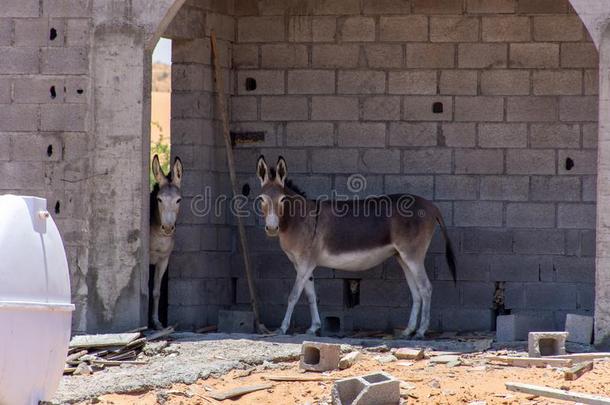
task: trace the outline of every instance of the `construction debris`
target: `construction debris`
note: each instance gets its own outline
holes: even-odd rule
[[[509,382],[505,384],[507,390],[539,396],[569,401],[577,402],[582,404],[605,405],[610,405],[610,397],[605,397],[589,394],[575,392],[527,384]]]
[[[167,346],[167,341],[157,342],[151,342],[174,332],[173,326],[162,330],[154,332],[145,337],[140,329],[136,332],[96,335],[84,335],[74,336],[70,343],[64,374],[87,375],[105,367],[128,365],[143,365],[147,362],[137,360],[139,354],[144,351],[150,355],[158,352]],[[146,349],[147,344],[153,347]]]
[[[338,366],[340,370],[346,369],[354,365],[358,360],[361,356],[361,353],[358,351],[353,351],[343,356],[340,360]]]
[[[544,358],[513,357],[507,356],[491,356],[486,358],[489,361],[494,361],[503,363],[507,365],[519,367],[544,367],[548,366],[559,367],[572,367],[572,360],[568,359]]]
[[[590,361],[577,364],[568,370],[565,371],[564,376],[565,380],[574,381],[587,372],[593,370],[593,361]]]
[[[334,385],[331,392],[333,404],[338,405],[361,405],[384,404],[398,404],[400,401],[400,381],[389,374],[382,372],[372,374],[339,380]]]
[[[306,341],[302,343],[302,349],[299,366],[302,370],[322,372],[337,369],[341,358],[341,347],[337,344],[330,344],[326,343]]]
[[[258,385],[248,386],[235,388],[227,391],[214,391],[207,393],[212,398],[221,401],[228,399],[234,398],[250,393],[271,388],[274,386],[271,384],[262,384]]]
[[[528,339],[528,352],[530,357],[536,357],[549,356],[562,355],[566,354],[565,346],[566,340],[568,336],[568,332],[529,332]]]
[[[406,360],[413,360],[418,361],[423,359],[426,357],[424,348],[418,349],[404,348],[400,348],[395,350],[394,354],[397,359]]]

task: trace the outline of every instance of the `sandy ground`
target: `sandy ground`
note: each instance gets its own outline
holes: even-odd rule
[[[132,394],[113,394],[100,396],[93,401],[80,402],[81,404],[148,405],[156,404],[179,405],[204,404],[329,404],[332,382],[272,382],[264,378],[271,375],[322,375],[341,378],[366,374],[377,371],[385,371],[410,385],[411,389],[401,389],[404,404],[467,404],[482,400],[487,404],[560,404],[565,402],[511,392],[505,389],[505,382],[519,382],[610,396],[610,361],[596,361],[594,369],[575,381],[564,381],[563,369],[551,368],[520,368],[492,364],[484,358],[492,353],[483,353],[461,356],[462,365],[452,367],[442,364],[433,364],[429,359],[417,361],[401,360],[381,364],[376,358],[388,354],[369,352],[365,350],[360,360],[352,368],[322,374],[300,372],[296,361],[283,363],[261,365],[239,370],[233,370],[222,376],[215,378],[200,379],[193,384],[174,384],[170,388],[158,389]],[[206,395],[212,390],[222,390],[265,383],[273,384],[272,388],[248,394],[233,400],[217,401]]]

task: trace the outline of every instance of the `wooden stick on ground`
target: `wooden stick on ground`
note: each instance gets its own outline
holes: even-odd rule
[[[610,405],[610,398],[585,393],[581,393],[533,385],[509,382],[505,384],[507,390],[540,396],[568,401],[572,401],[584,404],[597,405]]]
[[[218,105],[222,120],[223,134],[232,189],[234,198],[239,195],[235,170],[235,166],[226,107],[225,101],[223,77],[218,56],[216,35],[214,29],[211,32],[211,50],[213,62],[216,91],[218,98]],[[257,327],[258,333],[270,333],[261,321],[257,296],[251,269],[249,252],[243,219],[240,215],[236,215],[241,249],[243,256],[245,269],[254,317]]]
[[[588,361],[598,359],[606,358],[610,358],[610,352],[593,352],[591,353],[580,353],[561,355],[552,356],[548,356],[548,358],[563,359],[570,359],[576,362]]]
[[[593,361],[590,361],[577,364],[569,370],[565,371],[564,376],[565,380],[574,381],[587,372],[593,370]]]
[[[572,367],[572,360],[568,359],[551,359],[542,357],[542,358],[515,357],[503,356],[491,356],[485,358],[489,361],[494,361],[501,362],[508,365],[512,366],[521,367],[528,367],[532,366],[539,367],[545,367],[548,365],[556,367]]]
[[[228,399],[233,398],[261,390],[268,389],[274,386],[271,384],[261,384],[259,385],[248,386],[240,387],[236,388],[225,391],[213,391],[207,394],[212,398],[221,401]]]
[[[301,382],[324,381],[334,381],[340,379],[339,377],[322,376],[314,375],[305,375],[289,376],[285,376],[279,375],[281,376],[264,376],[262,377],[270,381],[287,382]]]

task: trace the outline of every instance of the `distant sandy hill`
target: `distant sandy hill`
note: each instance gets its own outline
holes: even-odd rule
[[[171,105],[171,66],[166,64],[154,63],[152,69],[152,83],[151,106],[151,139],[153,144],[157,142],[161,139],[163,144],[168,144],[171,138],[170,129]]]

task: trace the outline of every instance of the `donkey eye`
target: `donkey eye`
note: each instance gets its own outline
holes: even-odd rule
[[[177,205],[178,204],[180,203],[182,199],[180,198],[179,197],[176,201]]]

